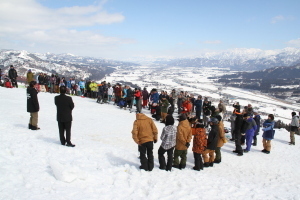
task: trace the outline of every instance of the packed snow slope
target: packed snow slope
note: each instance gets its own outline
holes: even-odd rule
[[[189,148],[187,166],[184,170],[173,169],[172,172],[163,171],[158,168],[158,158],[157,153],[161,140],[154,145],[155,167],[152,172],[141,171],[138,156],[138,147],[132,140],[131,131],[135,115],[127,110],[121,110],[112,105],[95,104],[95,100],[73,96],[75,107],[73,113],[72,142],[77,146],[73,148],[60,145],[54,101],[55,94],[43,93],[38,94],[40,106],[39,119],[40,130],[36,131],[28,130],[29,113],[26,112],[26,90],[21,88],[17,89],[9,89],[0,87],[0,111],[1,115],[0,126],[0,200],[51,200],[55,199],[60,200],[70,199],[74,200],[91,199],[220,199],[300,199],[300,179],[299,136],[296,136],[296,146],[288,146],[289,134],[286,130],[276,130],[275,138],[272,142],[272,149],[269,155],[261,153],[262,145],[259,141],[258,146],[252,147],[251,151],[240,158],[232,153],[235,144],[231,142],[225,144],[222,149],[222,162],[200,172],[192,170],[194,160],[191,148]],[[156,122],[160,134],[164,125]],[[150,116],[148,110],[142,111]],[[261,142],[261,133],[257,139]]]

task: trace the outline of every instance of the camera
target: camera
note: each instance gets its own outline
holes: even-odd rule
[[[235,102],[233,105],[233,106],[236,110],[240,110],[240,107],[239,102]]]

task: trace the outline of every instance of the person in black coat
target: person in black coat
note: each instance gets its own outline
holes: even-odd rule
[[[66,89],[65,85],[60,87],[60,91],[61,95],[55,96],[55,104],[57,108],[57,117],[59,132],[61,144],[64,145],[71,147],[75,147],[75,145],[71,143],[71,135],[72,115],[72,111],[74,107],[74,105],[73,101],[71,97],[65,95],[66,93]],[[66,132],[66,137],[65,139],[64,132]]]
[[[256,112],[254,112],[254,116],[255,115],[253,119],[254,119],[257,125],[257,129],[255,131],[254,138],[253,136],[253,141],[254,141],[252,145],[255,146],[257,146],[257,135],[259,135],[260,127],[260,122],[261,118],[259,114]]]
[[[14,68],[12,64],[10,67],[10,71],[9,69],[8,75],[11,80],[12,84],[12,86],[18,88],[18,85],[16,80],[18,76],[17,73],[17,72]]]
[[[204,161],[204,167],[213,167],[214,162],[215,158],[215,152],[219,138],[219,129],[218,124],[219,122],[217,118],[210,118],[209,123],[211,127],[211,129],[208,136],[207,143],[207,147],[205,151],[202,154]]]
[[[235,115],[236,113],[235,125],[234,123],[235,129],[234,127],[235,143],[236,149],[232,151],[235,153],[237,153],[238,156],[243,156],[243,150],[241,146],[241,135],[242,137],[241,132],[242,126],[244,121],[243,120],[243,116],[239,109],[235,109],[234,112]]]
[[[29,124],[28,128],[32,130],[36,130],[41,129],[36,125],[38,124],[38,120],[39,104],[37,96],[38,92],[35,88],[34,86],[36,85],[36,81],[32,81],[29,83],[29,87],[27,89],[27,112],[31,113],[30,114],[30,117]]]

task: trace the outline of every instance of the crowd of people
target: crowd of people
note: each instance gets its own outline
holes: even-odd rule
[[[159,91],[155,88],[150,91],[145,88],[132,88],[128,85],[123,86],[119,83],[112,85],[104,81],[99,84],[94,81],[88,80],[77,80],[73,77],[68,80],[64,77],[60,77],[56,74],[49,75],[42,73],[35,75],[28,69],[27,78],[27,82],[29,86],[27,90],[29,100],[34,102],[27,110],[31,113],[29,125],[29,129],[34,130],[39,130],[37,123],[37,113],[39,109],[37,101],[37,96],[38,92],[62,93],[62,97],[56,97],[56,99],[67,99],[65,94],[81,96],[95,99],[98,104],[111,103],[123,109],[128,109],[132,112],[132,107],[136,106],[136,119],[133,126],[132,133],[133,140],[137,143],[140,154],[141,169],[148,171],[152,170],[154,166],[153,146],[157,141],[158,130],[152,118],[165,124],[160,137],[162,141],[158,154],[160,169],[171,171],[172,167],[182,169],[186,168],[187,152],[191,142],[193,142],[193,152],[195,164],[193,169],[199,171],[206,167],[213,167],[213,165],[222,161],[221,150],[222,146],[227,142],[225,135],[225,130],[223,121],[227,120],[231,122],[231,141],[235,141],[235,148],[233,152],[240,156],[250,151],[252,145],[257,146],[257,134],[258,136],[262,125],[263,148],[262,152],[269,155],[271,151],[271,142],[274,137],[275,132],[274,127],[275,123],[273,114],[269,114],[267,119],[261,123],[261,118],[258,112],[253,109],[251,104],[241,107],[237,101],[232,106],[233,112],[227,111],[227,107],[221,99],[216,107],[206,96],[203,100],[201,95],[194,97],[194,95],[184,91],[177,91],[174,89],[169,93],[166,91]],[[60,140],[64,146],[67,141],[67,145],[72,146],[70,139],[70,124],[72,120],[68,118],[68,123],[59,121]],[[292,112],[292,118],[289,145],[295,145],[295,139],[294,135],[297,134],[299,127],[299,116]],[[9,71],[8,76],[12,83],[12,87],[18,87],[16,79],[18,76],[12,65]],[[150,110],[151,118],[142,113],[142,109],[146,109]],[[177,127],[175,126],[174,111],[179,122]],[[60,108],[60,114],[57,116],[63,115],[64,108]],[[67,131],[67,139],[64,138],[64,131]],[[167,163],[164,155],[167,151]],[[72,102],[69,110],[73,109]],[[247,147],[242,148],[243,144]]]

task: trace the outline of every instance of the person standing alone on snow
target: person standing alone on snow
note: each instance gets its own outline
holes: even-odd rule
[[[158,132],[157,128],[152,119],[146,116],[145,114],[141,113],[137,113],[136,115],[136,119],[134,122],[132,132],[132,137],[134,141],[138,144],[138,148],[140,153],[140,162],[141,164],[140,169],[144,169],[146,171],[152,171],[154,167],[153,145],[153,141],[155,144],[157,141],[157,136]],[[146,156],[147,153],[147,158]]]
[[[289,144],[291,145],[295,145],[295,138],[294,134],[296,133],[298,128],[299,128],[299,116],[296,115],[296,112],[292,112],[292,117],[290,133],[290,140]]]
[[[37,96],[38,92],[35,87],[36,83],[36,81],[32,81],[29,83],[29,87],[27,89],[27,112],[31,113],[30,114],[29,126],[28,128],[32,130],[37,130],[41,129],[36,125],[38,124],[38,120],[39,104]]]
[[[71,143],[71,136],[72,116],[72,111],[74,107],[74,105],[73,101],[71,97],[65,95],[66,93],[66,87],[61,85],[60,90],[60,95],[56,96],[55,97],[55,104],[57,108],[57,117],[59,132],[60,137],[61,145],[65,145],[71,147],[75,147],[75,145]],[[64,132],[66,132],[66,137],[65,139]]]

